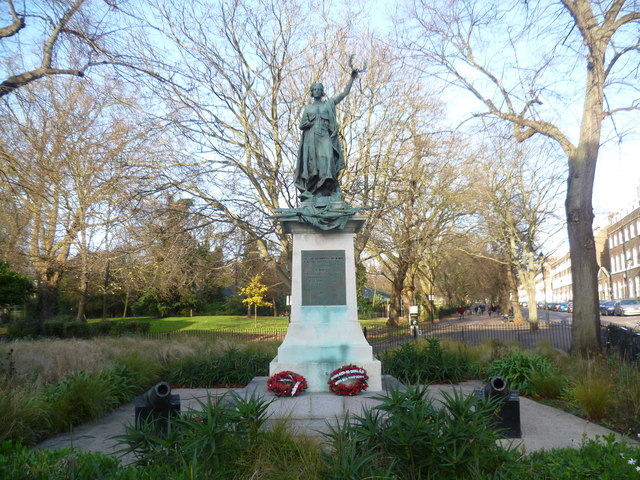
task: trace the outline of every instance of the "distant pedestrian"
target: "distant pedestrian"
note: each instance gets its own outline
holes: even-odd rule
[[[465,307],[463,306],[461,307],[460,307],[458,311],[459,315],[459,320],[464,320]]]
[[[493,311],[493,307],[494,309],[493,305],[489,305],[488,310],[488,315],[490,319]]]

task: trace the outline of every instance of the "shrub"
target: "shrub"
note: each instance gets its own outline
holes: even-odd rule
[[[50,412],[53,431],[63,431],[74,425],[99,418],[109,411],[132,397],[134,388],[125,369],[120,368],[101,371],[97,373],[89,373],[79,372],[69,375],[62,381],[55,385],[50,385],[45,388],[44,398]]]
[[[64,338],[89,338],[93,336],[95,332],[91,325],[85,322],[72,321],[64,323]]]
[[[39,336],[41,332],[41,324],[36,321],[32,320],[20,320],[9,323],[7,330],[7,334],[9,338],[13,339],[28,338],[33,338]]]
[[[172,369],[170,374],[171,382],[178,385],[192,388],[197,387],[210,387],[220,385],[246,385],[254,376],[264,376],[268,375],[269,364],[272,359],[272,354],[238,350],[234,347],[221,353],[213,352],[205,356],[191,356],[181,359]]]
[[[442,348],[439,339],[431,339],[424,341],[406,343],[396,349],[385,352],[380,357],[385,373],[392,375],[404,382],[412,384],[448,381],[456,382],[478,371],[478,365],[472,361],[468,355],[448,351]]]
[[[533,374],[537,372],[542,375],[548,375],[555,372],[553,365],[549,359],[539,354],[529,354],[522,352],[515,352],[503,358],[492,361],[489,366],[488,373],[490,377],[497,376],[503,376],[508,384],[509,388],[521,391],[526,394],[534,395],[536,394],[530,381]]]
[[[610,412],[616,421],[623,425],[626,431],[635,434],[640,432],[640,373],[634,365],[627,363],[621,363],[615,380],[616,384],[616,393],[613,399],[614,405]]]
[[[179,480],[186,480],[188,476],[187,472],[173,472],[162,466],[148,466],[143,469],[135,466],[121,466],[118,460],[102,453],[92,452],[91,453],[75,451],[71,449],[47,450],[33,450],[28,447],[12,442],[0,443],[0,478],[5,480],[80,480],[110,479],[115,480],[154,480],[160,478],[169,478]]]
[[[564,394],[567,388],[568,380],[565,376],[553,370],[546,373],[536,370],[535,370],[530,374],[529,382],[530,390],[540,397],[545,398],[559,398]]]
[[[112,326],[110,332],[113,335],[136,334],[144,334],[150,332],[150,323],[141,321],[124,321],[120,322],[112,322]]]
[[[90,324],[93,330],[95,335],[102,336],[109,335],[114,322],[108,321],[101,321]]]
[[[144,423],[136,428],[129,427],[126,434],[119,437],[123,454],[133,454],[141,466],[164,464],[171,469],[188,469],[194,478],[249,478],[238,474],[247,463],[247,457],[253,456],[262,434],[261,428],[266,419],[266,410],[268,403],[255,397],[241,398],[234,392],[215,403],[210,396],[195,409],[182,413],[176,417],[170,417],[168,427],[164,433],[159,433],[153,421]]]
[[[50,337],[65,338],[65,322],[61,320],[51,320],[43,323],[41,331],[44,336]]]
[[[141,351],[137,349],[126,351],[119,355],[115,363],[124,372],[126,372],[125,376],[130,379],[131,383],[137,387],[136,390],[141,391],[147,389],[159,381],[165,376],[169,374],[169,369],[159,361],[154,358],[153,352],[147,351]]]
[[[526,460],[528,464],[529,478],[563,480],[590,479],[637,479],[640,474],[640,449],[626,445],[615,440],[615,436],[611,434],[602,438],[583,440],[579,449],[569,448],[562,448],[532,453]]]
[[[24,442],[28,444],[33,444],[47,435],[51,430],[48,418],[48,409],[42,398],[30,389],[25,389],[0,383],[0,442],[7,440],[15,440]],[[4,478],[0,473],[0,478]]]
[[[613,406],[613,398],[611,392],[611,383],[610,379],[599,376],[589,376],[577,380],[570,390],[571,397],[577,402],[581,409],[590,420],[595,421],[599,421],[603,419],[609,408]]]
[[[522,465],[517,462],[518,453],[513,449],[501,447],[496,441],[501,435],[490,428],[491,414],[496,407],[495,402],[478,399],[473,396],[464,397],[455,391],[453,395],[444,395],[443,406],[436,408],[423,387],[410,387],[406,392],[390,391],[387,397],[383,397],[380,405],[371,409],[365,409],[361,416],[355,416],[336,427],[327,435],[332,449],[325,456],[326,478],[443,478],[494,478],[499,473],[503,479],[522,471]]]

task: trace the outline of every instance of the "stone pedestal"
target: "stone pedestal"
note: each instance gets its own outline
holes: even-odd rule
[[[355,364],[365,369],[369,377],[368,392],[382,391],[380,361],[373,357],[372,348],[365,339],[358,321],[357,309],[354,246],[354,235],[363,225],[365,217],[354,216],[343,229],[326,231],[317,229],[307,224],[288,220],[281,220],[284,230],[293,235],[291,319],[286,336],[275,359],[270,363],[270,375],[289,369],[307,378],[309,392],[326,392],[329,375],[332,371],[346,364]]]

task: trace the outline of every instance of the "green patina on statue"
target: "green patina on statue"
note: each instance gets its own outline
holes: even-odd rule
[[[305,107],[300,125],[302,135],[297,158],[296,171],[294,183],[300,192],[301,208],[295,209],[278,209],[275,218],[289,220],[296,218],[301,222],[305,222],[323,230],[342,229],[353,215],[359,212],[363,208],[353,208],[343,201],[338,179],[345,166],[343,150],[338,133],[339,129],[335,107],[349,94],[354,81],[364,69],[356,69],[351,66],[353,55],[348,59],[352,69],[349,80],[341,93],[332,98],[325,98],[324,86],[320,83],[312,83],[310,90],[313,101]]]

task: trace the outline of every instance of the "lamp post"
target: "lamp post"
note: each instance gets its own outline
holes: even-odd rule
[[[547,324],[549,323],[549,315],[547,299],[547,292],[545,276],[545,268],[544,264],[545,258],[542,252],[541,251],[538,257],[538,258],[540,262],[541,266],[543,285],[544,299],[545,312],[545,316]]]

